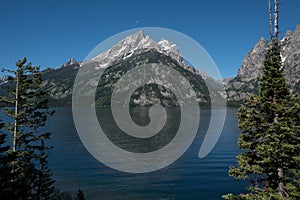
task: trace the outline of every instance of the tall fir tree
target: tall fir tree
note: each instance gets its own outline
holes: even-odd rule
[[[299,182],[300,174],[300,104],[299,106],[300,99],[298,95],[292,95],[286,82],[283,73],[280,51],[279,41],[275,38],[272,42],[266,54],[263,69],[263,75],[260,80],[260,93],[256,96],[254,95],[247,99],[244,105],[240,107],[238,113],[239,127],[242,131],[238,143],[240,149],[245,150],[241,154],[237,156],[238,166],[230,168],[229,175],[233,176],[240,179],[249,179],[251,184],[249,188],[250,193],[241,197],[235,197],[231,195],[224,196],[225,199],[300,199],[300,186]]]
[[[24,58],[16,63],[17,70],[6,70],[7,72],[12,73],[15,87],[9,88],[7,96],[1,98],[3,104],[9,105],[1,110],[13,120],[5,123],[5,129],[12,134],[12,149],[8,150],[8,155],[11,160],[10,165],[11,169],[10,178],[10,188],[13,188],[10,196],[14,199],[47,199],[53,189],[53,183],[50,172],[47,168],[47,159],[46,148],[44,141],[50,139],[50,133],[44,133],[41,128],[45,126],[47,118],[53,114],[53,112],[49,110],[46,96],[46,92],[42,90],[42,77],[38,66],[33,66]],[[45,176],[47,180],[45,182]]]

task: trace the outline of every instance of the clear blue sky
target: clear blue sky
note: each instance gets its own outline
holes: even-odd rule
[[[123,1],[108,0],[102,1],[98,0],[92,1],[36,0],[0,0],[0,67],[11,67],[19,59],[25,56],[35,65],[39,65],[43,68],[50,67],[58,67],[72,56],[79,61],[83,60],[88,53],[98,44],[109,37],[126,30],[141,27],[162,27],[176,30],[190,36],[202,45],[215,61],[223,77],[230,77],[235,76],[240,65],[247,52],[254,46],[261,37],[268,38],[268,7],[267,0],[193,0],[169,0],[133,1],[129,0]],[[297,24],[300,24],[300,0],[282,0],[279,26],[281,38],[287,30],[294,30]]]

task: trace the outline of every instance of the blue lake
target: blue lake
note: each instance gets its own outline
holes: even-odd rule
[[[104,165],[97,160],[86,150],[78,136],[72,117],[72,109],[68,107],[56,109],[56,113],[49,121],[47,127],[52,133],[52,139],[50,143],[54,147],[51,151],[49,162],[51,168],[57,185],[64,190],[75,192],[79,189],[83,190],[87,199],[126,199],[189,199],[221,199],[222,194],[232,193],[237,194],[245,192],[246,182],[233,179],[234,178],[228,176],[228,167],[236,164],[235,156],[240,152],[237,146],[237,140],[240,132],[237,123],[236,109],[228,109],[225,124],[220,138],[212,151],[205,158],[199,159],[198,153],[210,120],[210,110],[201,110],[200,124],[196,138],[188,150],[177,161],[163,169],[154,172],[138,174],[134,174],[122,172],[112,169]],[[110,127],[114,126],[113,120],[106,120],[102,122],[107,131],[113,132],[118,130]],[[107,112],[106,108],[97,112],[103,115]],[[135,112],[145,115],[145,110]],[[147,119],[143,119],[141,123],[147,123]]]

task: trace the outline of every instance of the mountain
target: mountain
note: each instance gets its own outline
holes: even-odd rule
[[[44,81],[43,87],[48,90],[50,102],[54,105],[71,105],[72,93],[72,89],[78,69],[84,65],[88,65],[97,70],[104,70],[104,73],[97,84],[97,77],[93,77],[81,86],[88,89],[90,85],[98,84],[95,100],[96,106],[110,106],[110,100],[113,88],[117,81],[127,72],[137,66],[143,64],[152,64],[154,67],[158,64],[162,64],[172,68],[181,73],[191,84],[196,93],[198,104],[206,105],[210,105],[210,98],[208,90],[204,80],[212,84],[217,88],[221,85],[204,72],[187,65],[178,49],[177,45],[163,38],[159,42],[153,41],[147,34],[145,37],[144,32],[140,31],[128,36],[113,46],[108,50],[100,54],[89,60],[82,62],[78,62],[72,58],[58,68],[53,70],[49,69],[42,72]],[[178,105],[177,99],[171,91],[167,88],[159,86],[155,84],[148,84],[137,89],[131,97],[130,104],[134,106],[146,106],[159,103],[165,106],[169,106]],[[163,79],[165,72],[160,72],[156,77]],[[224,95],[216,89],[213,95],[217,96]],[[89,95],[91,91],[85,90],[81,95]]]
[[[0,78],[0,85],[2,85],[8,83],[9,79],[9,76],[3,76],[1,77]]]
[[[266,51],[268,47],[268,43],[266,39],[261,38],[251,51],[249,51],[245,58],[244,58],[236,76],[226,84],[227,99],[229,103],[233,103],[240,102],[244,98],[254,93],[254,94],[258,92],[258,87],[259,83],[258,79],[262,74],[262,69]],[[287,81],[291,86],[293,92],[300,92],[299,88],[300,84],[300,25],[298,25],[295,31],[287,31],[286,35],[281,39],[282,50],[281,55],[283,64],[283,68],[285,76]]]
[[[62,65],[60,66],[63,67],[67,67],[73,65],[79,64],[74,58],[70,58],[69,60]]]
[[[48,92],[48,96],[52,105],[72,105],[72,89],[78,70],[82,67],[88,65],[94,70],[103,70],[104,72],[98,83],[97,73],[88,80],[82,84],[82,88],[90,88],[89,86],[97,85],[96,96],[94,100],[97,106],[110,106],[110,100],[113,88],[121,77],[136,66],[143,64],[151,64],[155,70],[157,64],[164,64],[178,71],[188,79],[194,90],[196,92],[197,100],[201,105],[209,105],[211,100],[227,98],[229,105],[236,105],[240,103],[242,99],[250,95],[258,92],[259,78],[262,74],[262,68],[265,55],[268,45],[268,41],[262,37],[258,42],[247,54],[242,63],[236,77],[219,80],[215,80],[202,70],[198,70],[185,62],[177,46],[173,43],[163,38],[159,41],[155,41],[141,31],[139,31],[123,39],[106,51],[101,53],[93,58],[82,62],[77,62],[73,57],[68,60],[57,69],[48,68],[42,72],[44,81],[43,86]],[[292,91],[300,94],[300,25],[298,25],[295,31],[287,31],[286,35],[281,39],[283,68],[286,79],[291,86]],[[168,106],[178,105],[177,99],[169,89],[155,84],[149,84],[137,89],[133,94],[130,100],[130,104],[134,106],[146,106],[158,103]],[[0,77],[0,95],[6,95],[5,88],[11,81],[8,76]],[[90,95],[91,91],[88,89],[82,91],[82,95]],[[165,71],[157,74],[157,78],[163,79]],[[226,93],[221,90],[225,85]],[[134,80],[132,84],[137,84]],[[211,89],[209,94],[208,87]]]

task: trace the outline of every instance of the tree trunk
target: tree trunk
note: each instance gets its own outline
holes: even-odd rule
[[[269,10],[269,27],[270,41],[272,41],[273,37],[273,18],[272,14],[273,16],[272,9],[271,0],[268,0]]]
[[[45,191],[42,191],[42,187],[43,181],[42,182],[43,177],[41,176],[43,176],[44,168],[44,158],[43,158],[45,153],[44,149],[45,143],[44,145],[44,141],[45,140],[41,139],[41,146],[42,148],[40,153],[39,164],[39,170],[38,185],[38,198],[41,199],[42,199],[42,192],[43,192]]]
[[[278,16],[279,12],[278,7],[278,1],[276,0],[274,0],[274,35],[275,39],[278,39]]]
[[[288,194],[285,189],[284,182],[284,178],[283,167],[279,167],[278,170],[278,176],[279,180],[278,185],[278,191],[280,196],[283,197],[288,197]]]
[[[16,82],[15,99],[15,108],[14,119],[14,123],[13,140],[13,152],[16,152],[17,150],[17,138],[18,116],[18,108],[19,86],[19,75],[17,71],[16,76]],[[11,173],[14,174],[15,170],[15,160],[16,159],[12,160],[12,166]],[[13,182],[14,180],[12,179],[11,181]]]
[[[14,124],[13,141],[13,152],[16,152],[17,148],[17,134],[18,118],[18,99],[19,93],[18,95],[19,89],[19,75],[17,71],[16,75],[17,75],[16,79],[16,83],[15,98],[15,109],[14,120]]]

